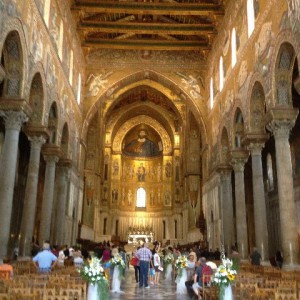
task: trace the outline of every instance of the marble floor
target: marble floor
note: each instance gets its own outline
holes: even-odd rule
[[[135,282],[134,271],[132,267],[130,267],[129,270],[126,270],[125,280],[123,280],[121,287],[123,294],[111,293],[110,296],[110,300],[118,300],[122,299],[127,300],[170,300],[172,299],[177,300],[188,300],[190,299],[188,295],[182,295],[176,294],[176,286],[175,282],[171,283],[172,282],[167,282],[163,279],[160,280],[160,286],[149,285],[150,287],[149,289],[143,288],[139,288],[139,284]]]

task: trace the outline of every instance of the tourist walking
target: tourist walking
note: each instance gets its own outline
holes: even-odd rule
[[[144,243],[143,247],[138,250],[135,254],[135,258],[136,257],[139,259],[140,275],[139,287],[141,288],[144,286],[145,288],[149,288],[148,282],[148,278],[149,264],[152,257],[152,254],[148,247],[147,243]]]

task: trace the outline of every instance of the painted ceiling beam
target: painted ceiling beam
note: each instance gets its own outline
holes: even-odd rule
[[[207,42],[197,41],[189,41],[157,40],[125,40],[93,39],[88,39],[83,43],[83,47],[91,48],[96,49],[94,48],[103,49],[126,49],[135,50],[133,49],[142,50],[197,50],[210,50],[211,46]]]
[[[201,35],[212,34],[217,33],[213,26],[209,25],[197,24],[182,24],[142,23],[132,22],[128,23],[114,22],[98,22],[90,21],[88,22],[81,22],[79,25],[79,30],[83,30],[84,32],[88,32],[93,31],[93,32],[118,33],[124,33],[147,34],[154,34],[189,35]]]
[[[81,10],[90,13],[123,13],[130,14],[163,15],[181,15],[192,16],[190,15],[199,16],[211,16],[215,14],[220,15],[224,15],[224,9],[222,5],[215,4],[211,3],[180,3],[158,2],[130,2],[108,1],[82,0],[75,0],[72,6],[72,11]]]

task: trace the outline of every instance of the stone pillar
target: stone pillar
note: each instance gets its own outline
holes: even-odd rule
[[[59,162],[58,170],[57,175],[58,176],[57,181],[57,200],[55,228],[55,234],[56,238],[55,243],[58,245],[66,244],[65,243],[64,235],[65,231],[65,217],[66,219],[65,213],[69,182],[69,175],[70,165],[65,165],[64,160]]]
[[[37,191],[39,171],[41,148],[44,143],[45,143],[46,139],[44,136],[34,136],[29,138],[31,143],[30,156],[28,170],[23,210],[21,226],[20,233],[21,237],[20,242],[20,256],[30,256],[31,254],[32,242],[31,244],[34,228],[36,206]]]
[[[276,158],[277,181],[279,202],[282,248],[284,260],[284,265],[287,267],[299,263],[299,251],[297,227],[296,204],[295,206],[294,192],[292,166],[291,155],[289,140],[289,135],[292,128],[298,112],[294,111],[290,111],[291,115],[284,119],[283,118],[279,119],[273,118],[268,125],[268,127],[272,132],[275,138]]]
[[[234,223],[233,222],[234,217],[233,216],[233,206],[232,191],[231,174],[231,170],[228,166],[223,168],[219,168],[219,172],[221,177],[221,198],[222,220],[223,237],[222,242],[225,250],[229,255],[231,252],[231,248],[235,243]]]
[[[235,183],[235,190],[236,212],[236,221],[237,239],[238,249],[242,259],[246,259],[248,256],[248,237],[247,226],[246,209],[245,196],[244,173],[244,167],[247,160],[245,157],[249,155],[244,152],[240,151],[235,153],[237,157],[232,154],[233,159],[231,163],[233,167],[234,171]]]
[[[263,143],[250,142],[248,148],[251,152],[252,164],[252,170],[253,192],[254,208],[255,230],[255,236],[256,246],[261,254],[263,261],[268,259],[269,254],[268,245],[268,235],[267,220],[266,205],[264,189],[263,175],[262,162],[262,158],[261,151],[264,145]]]
[[[15,181],[17,159],[19,138],[20,131],[22,124],[28,120],[28,119],[25,113],[21,111],[9,111],[5,112],[1,111],[0,114],[4,119],[5,123],[5,137],[1,159],[0,164],[0,258],[6,257],[7,252],[7,248],[9,240],[11,216]]]
[[[46,162],[45,180],[44,184],[43,201],[42,203],[41,218],[39,237],[39,244],[41,245],[46,240],[50,240],[51,217],[52,215],[53,200],[55,180],[55,174],[56,164],[59,158],[58,155],[48,153],[44,154],[44,158]]]

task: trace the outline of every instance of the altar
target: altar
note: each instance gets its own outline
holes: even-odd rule
[[[148,227],[144,228],[140,227],[137,228],[129,227],[128,232],[128,244],[132,244],[136,245],[145,243],[153,243],[154,241],[154,232],[153,234],[152,228]]]

